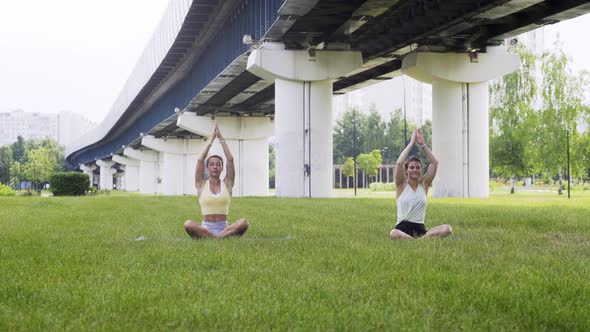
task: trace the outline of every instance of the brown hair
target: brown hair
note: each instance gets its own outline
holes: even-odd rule
[[[211,159],[212,158],[216,158],[220,159],[222,166],[223,168],[223,160],[221,156],[217,155],[212,155],[208,157],[205,164],[207,167],[209,163],[210,158]]]
[[[405,171],[407,172],[409,165],[409,163],[413,161],[418,162],[419,162],[422,167],[422,163],[421,159],[414,155],[412,155],[405,161],[404,166]]]

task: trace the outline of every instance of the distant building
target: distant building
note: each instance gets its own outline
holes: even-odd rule
[[[61,145],[66,145],[79,137],[95,126],[96,124],[77,114],[70,112],[50,113],[28,112],[21,110],[15,110],[11,112],[0,113],[0,146],[6,145],[14,143],[19,135],[28,140],[40,140],[49,137],[54,139]]]
[[[418,81],[408,76],[404,76],[401,78],[403,81],[403,93],[405,98],[406,118],[408,121],[417,125],[423,125],[428,120],[432,120],[432,85]]]

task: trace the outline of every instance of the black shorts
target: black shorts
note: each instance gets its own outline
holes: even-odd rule
[[[422,223],[416,223],[404,220],[399,223],[395,226],[395,229],[397,229],[415,238],[418,238],[423,236],[427,231],[424,224]]]

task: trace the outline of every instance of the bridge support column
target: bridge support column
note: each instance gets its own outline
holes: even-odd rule
[[[196,166],[196,162],[199,152],[204,148],[205,144],[201,139],[174,139],[170,138],[166,139],[156,138],[152,136],[147,136],[142,139],[142,145],[159,152],[160,167],[159,168],[159,177],[161,180],[161,192],[166,195],[196,194],[196,189],[194,185],[194,177]]]
[[[489,47],[489,52],[480,54],[467,54],[413,53],[405,57],[402,64],[402,73],[421,81],[432,84],[433,119],[432,139],[433,151],[439,162],[438,171],[433,186],[433,197],[489,197],[489,127],[488,80],[505,75],[517,69],[519,65],[518,55],[501,52]]]
[[[233,156],[236,176],[232,196],[268,196],[269,179],[268,138],[273,135],[273,128],[272,121],[266,117],[216,117],[219,127]],[[184,113],[177,119],[177,125],[181,128],[207,138],[212,132],[215,120],[207,116],[198,116],[193,113]],[[206,144],[204,140],[199,140],[199,146],[190,150],[196,154],[191,161],[190,183],[194,189],[194,174],[196,166],[196,161]],[[223,149],[216,139],[208,155],[219,155],[224,157]],[[224,158],[224,172],[221,177],[225,177],[225,167],[227,163]]]
[[[114,155],[112,160],[125,166],[124,174],[125,178],[125,183],[124,190],[129,191],[139,191],[139,161],[135,159],[126,157],[124,156]]]
[[[332,80],[348,73],[362,65],[362,57],[359,51],[317,51],[311,54],[306,51],[284,49],[284,44],[265,43],[259,49],[253,50],[248,60],[247,69],[256,75],[275,83],[275,135],[277,139],[276,162],[276,194],[280,197],[330,197],[332,192]]]
[[[94,176],[93,171],[98,167],[95,165],[90,165],[80,164],[79,167],[83,172],[89,176],[89,186],[92,187],[94,183]]]
[[[126,184],[125,177],[126,179],[125,170],[126,167],[123,165],[119,165],[119,170],[123,172],[116,172],[114,175],[114,184],[116,189],[125,191],[126,189]]]
[[[152,194],[157,193],[157,174],[156,170],[157,166],[158,156],[156,152],[149,150],[143,150],[128,148],[124,148],[124,155],[134,159],[139,160],[139,191],[144,194]]]
[[[111,161],[101,160],[97,160],[96,163],[100,168],[100,172],[99,189],[106,190],[113,190],[113,176],[116,171],[112,167],[115,163]]]

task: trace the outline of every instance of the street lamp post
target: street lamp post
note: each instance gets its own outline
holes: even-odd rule
[[[383,147],[382,149],[383,155],[382,162],[382,166],[385,166],[386,173],[388,174],[387,163],[388,147]],[[381,178],[381,182],[383,182],[383,173],[381,170],[380,174]]]
[[[570,188],[571,182],[570,177],[571,179],[570,172],[570,154],[569,139],[570,131],[568,127],[566,130],[566,140],[567,160],[567,171],[568,197],[569,200],[570,196]]]
[[[31,192],[35,192],[35,187],[36,171],[36,165],[33,161],[33,179],[31,187],[32,187],[31,190],[32,188]]]
[[[356,197],[357,193],[357,170],[356,149],[356,142],[357,138],[356,129],[356,111],[357,110],[353,109],[353,150],[354,170],[354,174],[353,178],[354,186],[354,194]]]
[[[406,110],[406,97],[405,80],[404,76],[402,76],[403,92],[403,104],[404,124],[404,145],[406,145],[408,144],[407,137],[407,129]]]

